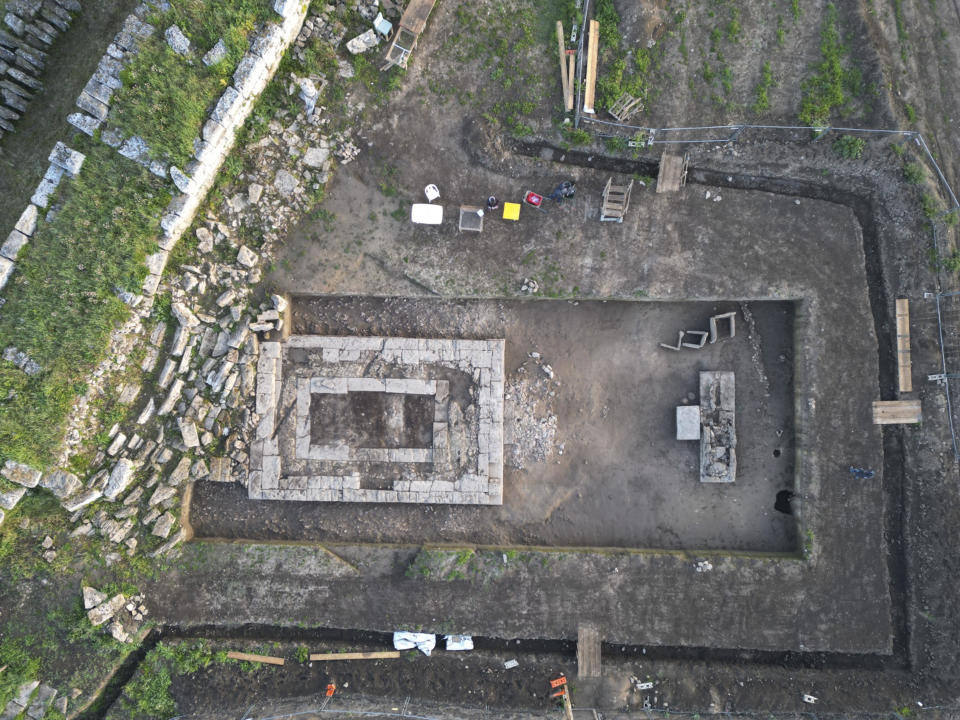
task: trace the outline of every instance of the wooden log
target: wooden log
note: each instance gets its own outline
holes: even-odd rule
[[[232,651],[227,652],[227,657],[231,659],[283,666],[285,662],[283,658]]]
[[[570,86],[570,78],[568,74],[563,31],[562,22],[558,20],[556,24],[556,30],[559,52],[559,58],[561,74],[562,90],[565,103],[569,92]],[[573,108],[567,108],[568,111]]]
[[[898,298],[896,302],[897,355],[898,361],[898,383],[900,392],[912,392],[912,362],[910,344],[910,327],[909,300],[905,298]]]
[[[375,651],[373,652],[331,653],[318,653],[309,655],[309,660],[312,661],[369,660],[374,659],[397,659],[401,657],[401,651]]]
[[[565,107],[567,112],[571,112],[574,107],[574,86],[576,55],[574,51],[571,51],[568,55],[569,61],[567,94],[565,98]]]
[[[597,74],[597,68],[599,45],[599,23],[595,20],[591,20],[589,26],[588,52],[584,94],[584,101],[583,112],[589,114],[594,114],[595,90]]]

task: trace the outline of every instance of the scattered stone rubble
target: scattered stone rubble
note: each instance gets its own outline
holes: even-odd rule
[[[56,464],[66,466],[70,452],[95,431],[89,408],[114,373],[126,366],[136,345],[148,348],[140,365],[144,372],[155,373],[157,392],[148,397],[137,387],[122,387],[121,399],[136,406],[129,427],[110,428],[108,445],[92,460],[93,471],[85,482],[59,469],[45,475],[18,463],[3,471],[21,479],[24,487],[44,486],[56,494],[72,517],[75,537],[97,535],[118,548],[105,554],[108,565],[137,550],[138,528],[164,541],[152,554],[170,553],[187,536],[176,515],[179,492],[187,481],[201,479],[247,484],[249,441],[258,422],[254,392],[260,339],[275,337],[283,328],[286,299],[276,296],[249,308],[251,288],[260,281],[263,267],[271,261],[273,244],[284,236],[293,219],[312,207],[312,193],[325,187],[335,158],[349,163],[360,151],[347,137],[324,134],[323,106],[294,116],[282,111],[270,125],[268,135],[246,149],[254,161],[254,171],[240,179],[247,186],[223,205],[223,217],[207,217],[196,229],[200,261],[186,266],[163,287],[172,294],[171,321],[148,320],[170,248],[192,219],[191,204],[199,205],[207,191],[198,166],[209,163],[211,178],[230,145],[224,139],[242,122],[256,92],[248,82],[251,73],[258,74],[256,85],[266,82],[286,43],[299,31],[299,18],[285,15],[282,34],[269,28],[254,40],[247,58],[267,57],[259,64],[249,62],[235,74],[235,103],[229,87],[214,113],[225,124],[206,132],[198,144],[197,166],[176,183],[186,189],[165,221],[161,250],[147,259],[149,274],[142,297],[131,298],[132,317],[113,334],[108,358],[89,378],[90,392],[78,402],[68,422],[67,446]],[[239,227],[255,227],[261,231],[263,245],[255,249],[237,241]],[[37,221],[30,211],[23,220],[26,228]],[[332,26],[315,22],[311,34]],[[101,499],[112,502],[94,509],[89,506]],[[223,263],[220,259],[235,252],[235,262]],[[208,150],[216,142],[220,156]]]
[[[88,619],[95,628],[109,623],[105,630],[118,641],[124,643],[130,643],[137,635],[149,611],[143,603],[143,595],[138,594],[127,598],[121,593],[109,598],[105,594],[90,586],[83,586],[82,591],[84,608],[87,612]]]
[[[532,463],[545,463],[555,452],[562,455],[563,445],[556,445],[557,417],[554,408],[554,400],[561,385],[552,367],[545,363],[539,352],[530,352],[527,360],[518,369],[504,389],[504,457],[513,468],[522,469]]]
[[[45,716],[48,709],[58,695],[58,691],[35,680],[23,684],[19,687],[13,699],[8,702],[0,714],[1,720],[11,720],[15,718],[24,717],[30,720],[39,720]],[[56,704],[58,711],[62,706],[65,712],[67,705],[65,697],[61,697],[60,702]]]
[[[76,13],[80,12],[81,6],[79,0],[10,0],[5,4],[0,31],[0,139],[7,133],[14,133],[15,123],[23,114],[29,101],[43,89],[39,78],[45,66],[48,56],[46,51],[60,34],[68,29]]]

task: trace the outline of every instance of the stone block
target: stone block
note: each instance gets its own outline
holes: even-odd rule
[[[27,235],[15,229],[8,236],[6,240],[0,248],[0,255],[10,260],[16,260],[19,253],[22,248],[27,245],[29,238]],[[30,207],[34,207],[32,204]]]
[[[77,476],[67,471],[58,469],[43,474],[39,484],[43,488],[50,490],[57,498],[63,499],[72,495],[82,487],[82,484]]]
[[[133,480],[137,469],[137,463],[126,458],[121,458],[116,463],[111,471],[106,485],[103,491],[103,497],[108,500],[113,501],[128,487]]]
[[[29,237],[34,234],[36,227],[38,215],[38,209],[35,205],[29,204],[25,210],[21,214],[15,226],[15,230],[20,232]]]
[[[165,30],[164,37],[169,47],[176,53],[183,56],[189,55],[191,51],[190,42],[179,27],[176,25],[172,25]]]
[[[88,611],[88,618],[92,625],[99,626],[106,622],[122,609],[126,602],[126,600],[123,594],[118,594],[109,600]]]
[[[224,121],[228,116],[232,107],[240,100],[240,94],[233,86],[228,86],[219,99],[210,116],[211,120],[224,125]]]
[[[14,262],[1,256],[0,257],[0,291],[4,288],[13,272],[15,267]]]
[[[262,59],[249,53],[242,58],[233,75],[234,85],[239,92],[247,98],[259,92],[267,77],[267,70]]]
[[[109,112],[109,106],[92,96],[86,92],[81,92],[76,102],[76,106],[101,122],[105,121]]]
[[[8,480],[27,488],[33,488],[37,486],[42,475],[41,471],[33,468],[25,464],[17,462],[13,460],[7,460],[0,474]]]
[[[64,509],[68,512],[75,512],[98,500],[102,497],[102,492],[94,488],[89,488],[78,493],[64,500],[61,504]]]
[[[30,202],[39,207],[47,208],[50,196],[55,192],[65,171],[58,166],[51,164],[48,169],[43,178],[38,185],[32,197]]]
[[[220,38],[214,46],[203,56],[202,61],[207,67],[215,65],[222,61],[227,56],[227,48],[222,38]]]

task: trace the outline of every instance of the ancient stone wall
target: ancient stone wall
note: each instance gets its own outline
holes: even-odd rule
[[[3,9],[2,25],[0,25],[0,140],[7,133],[13,132],[15,124],[26,110],[27,105],[42,88],[39,77],[46,64],[47,50],[61,33],[68,29],[76,13],[80,12],[81,6],[78,0],[10,0]]]

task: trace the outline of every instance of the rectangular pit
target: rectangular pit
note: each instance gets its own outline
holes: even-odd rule
[[[509,544],[719,549],[791,552],[798,550],[795,518],[774,511],[776,492],[795,489],[793,341],[795,304],[787,301],[717,302],[436,300],[388,298],[330,297],[294,300],[292,345],[326,342],[321,337],[345,338],[343,332],[372,337],[430,338],[455,335],[466,340],[505,337],[503,508],[339,502],[328,504],[249,501],[227,488],[198,484],[192,517],[197,535],[352,542]],[[701,370],[732,371],[736,376],[738,468],[734,483],[699,483],[700,443],[676,440],[676,406],[698,404]],[[681,330],[707,330],[710,316],[733,311],[738,317],[737,336],[674,352],[658,347]],[[348,498],[364,487],[386,493],[406,473],[395,464],[370,462],[353,477]],[[365,428],[339,430],[370,449],[394,435]],[[284,377],[305,359],[295,347],[285,349]],[[447,377],[451,393],[470,392],[467,378]],[[237,513],[212,512],[212,503],[234,505]]]

